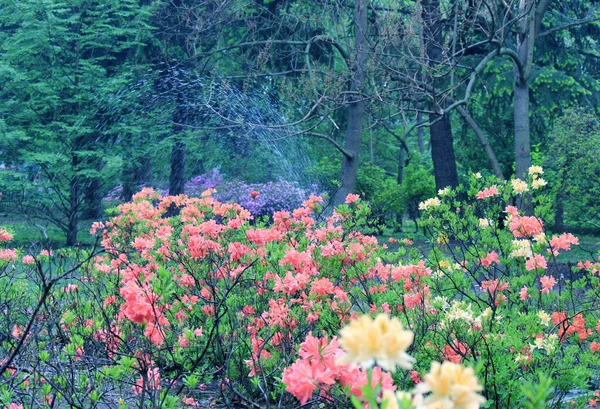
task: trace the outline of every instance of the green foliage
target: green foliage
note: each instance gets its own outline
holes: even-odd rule
[[[597,159],[600,155],[600,120],[596,114],[580,108],[571,108],[558,120],[551,135],[551,142],[546,160],[550,180],[555,187],[557,217],[564,217],[565,224],[580,227],[592,227],[600,228],[600,193],[597,188],[600,184],[600,163]],[[562,208],[564,215],[560,214]]]
[[[100,107],[95,102],[120,89],[128,75],[122,64],[129,53],[134,53],[140,45],[140,25],[147,16],[146,9],[131,0],[105,2],[101,1],[21,1],[11,6],[12,2],[3,2],[2,8],[18,14],[18,20],[11,14],[2,14],[2,24],[9,24],[11,29],[1,42],[0,79],[5,85],[0,93],[2,98],[12,102],[0,108],[3,119],[0,128],[4,148],[0,153],[3,163],[34,169],[35,175],[20,186],[20,191],[35,191],[36,195],[28,194],[20,209],[32,217],[51,221],[65,231],[68,245],[76,242],[78,219],[82,217],[97,217],[102,196],[120,171],[122,158],[116,151],[109,149],[114,140],[103,131]]]

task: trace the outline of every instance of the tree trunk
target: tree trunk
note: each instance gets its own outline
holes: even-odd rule
[[[79,200],[79,181],[77,173],[78,165],[78,157],[73,153],[71,166],[73,173],[70,184],[69,210],[68,217],[68,222],[66,236],[66,246],[73,246],[77,243]]]
[[[400,149],[398,166],[397,183],[398,185],[402,185],[403,181],[403,175],[406,162],[406,152],[402,144],[401,143]]]
[[[457,109],[460,114],[471,128],[476,135],[479,141],[482,145],[485,151],[491,166],[495,174],[500,180],[505,180],[500,166],[496,156],[492,148],[480,127],[477,124],[471,116],[469,112],[464,108],[459,106]]]
[[[458,178],[453,145],[453,138],[449,115],[445,115],[440,119],[431,125],[430,130],[430,141],[436,188],[439,190],[449,186],[453,188],[458,187]],[[431,114],[430,119],[431,122],[435,121],[436,117]]]
[[[423,154],[425,151],[425,129],[422,125],[417,128],[417,134],[418,148],[420,153]],[[417,115],[417,123],[419,123],[423,122],[423,114],[424,113],[420,112]]]
[[[448,186],[453,187],[458,187],[458,179],[450,119],[446,113],[440,120],[438,115],[432,114],[429,116],[430,122],[435,122],[430,127],[430,142],[436,187],[442,189]],[[441,62],[443,47],[443,27],[440,10],[440,4],[439,0],[423,0],[423,22],[424,26],[423,30],[424,42],[427,60],[425,64],[432,66]],[[430,103],[431,111],[436,111],[437,104],[435,100]]]
[[[184,193],[185,183],[186,150],[185,142],[181,140],[178,135],[173,143],[171,155],[171,167],[170,174],[169,195],[178,195]]]
[[[183,139],[184,125],[188,119],[187,114],[186,99],[180,91],[177,95],[176,102],[177,105],[173,117],[174,127],[173,127],[175,135],[172,147],[171,158],[170,180],[169,187],[169,195],[176,195],[183,194],[185,189],[186,148],[186,145]]]
[[[342,161],[340,179],[340,187],[334,196],[333,201],[334,206],[344,203],[346,196],[354,191],[356,183],[359,161],[359,154],[360,150],[365,103],[361,94],[364,87],[365,69],[367,54],[365,37],[367,30],[367,0],[355,0],[354,21],[356,59],[354,63],[353,72],[350,84],[350,102],[348,108],[348,117],[344,148],[350,155],[344,155]]]
[[[529,115],[529,88],[527,78],[520,82],[518,75],[514,85],[514,115],[515,143],[516,177],[524,180],[527,178],[528,170],[531,165],[530,142]]]
[[[562,194],[558,194],[556,198],[556,205],[554,219],[554,233],[560,233],[564,232],[564,202]]]
[[[127,202],[131,201],[134,193],[138,190],[139,186],[148,182],[151,171],[151,160],[147,157],[142,158],[132,158],[132,160],[126,164],[122,172],[122,180],[123,190],[121,196],[122,199]]]
[[[84,205],[82,217],[85,221],[90,219],[97,220],[102,217],[102,181],[98,175],[97,177],[87,178],[86,177],[83,194],[83,201]],[[92,168],[99,173],[102,171],[103,167],[102,160],[94,157],[89,162],[87,165],[88,168]]]
[[[85,211],[82,216],[84,220],[86,219],[91,220],[89,219],[97,220],[102,217],[102,190],[101,192],[102,184],[100,178],[96,177],[89,180],[85,187],[84,192]]]

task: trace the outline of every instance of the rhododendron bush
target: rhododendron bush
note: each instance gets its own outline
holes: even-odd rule
[[[200,197],[164,197],[148,188],[141,191],[108,222],[95,224],[91,232],[98,237],[102,250],[84,254],[58,253],[30,254],[9,248],[10,233],[0,235],[7,245],[1,250],[0,341],[0,405],[95,407],[103,403],[117,407],[202,407],[213,401],[231,406],[290,407],[317,405],[348,407],[350,401],[411,407],[478,407],[485,399],[489,407],[507,408],[542,397],[538,404],[561,405],[568,391],[576,387],[590,391],[572,404],[581,407],[597,385],[588,388],[600,363],[599,263],[585,260],[573,272],[556,260],[579,241],[570,234],[554,235],[546,231],[545,214],[548,210],[540,170],[535,168],[528,180],[506,183],[473,176],[463,201],[455,190],[446,189],[422,204],[422,224],[431,240],[430,245],[416,247],[407,240],[394,240],[394,250],[360,232],[369,217],[369,206],[354,194],[331,214],[320,214],[321,198],[312,195],[298,210],[274,212],[271,219],[258,222],[240,204],[217,202],[210,189]],[[537,395],[521,385],[536,385],[541,373],[553,384],[552,395],[543,381]],[[527,216],[511,204],[522,197],[535,211]],[[458,373],[465,384],[447,384]],[[454,396],[466,384],[470,395]]]

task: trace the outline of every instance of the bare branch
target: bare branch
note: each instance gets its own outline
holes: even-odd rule
[[[584,19],[577,20],[571,23],[561,26],[550,29],[539,34],[538,34],[536,38],[538,38],[555,33],[556,32],[571,28],[576,26],[585,24],[597,21],[600,21],[600,16],[595,16],[595,17]]]
[[[303,134],[313,136],[324,139],[333,144],[335,148],[339,151],[345,156],[350,159],[354,158],[354,154],[344,149],[339,143],[329,136],[328,135],[316,132],[306,132]]]

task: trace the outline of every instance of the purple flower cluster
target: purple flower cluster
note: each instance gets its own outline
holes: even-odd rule
[[[207,189],[216,188],[223,183],[224,179],[218,168],[214,169],[201,175],[194,177],[185,183],[185,193],[190,196],[200,196],[202,192],[206,191]]]
[[[185,194],[194,197],[198,197],[205,191],[209,189],[217,189],[214,198],[222,202],[236,202],[251,212],[254,217],[265,216],[272,216],[273,212],[285,210],[291,211],[299,207],[313,194],[319,194],[317,186],[313,185],[308,188],[302,188],[297,183],[281,180],[274,182],[248,184],[239,180],[224,181],[224,177],[217,168],[204,174],[191,178],[185,185]],[[108,201],[118,201],[122,199],[123,186],[119,185],[110,190],[103,200]],[[159,189],[162,196],[168,195],[168,190]],[[136,191],[140,190],[146,185],[140,185]]]
[[[217,168],[209,172],[191,179],[186,184],[186,193],[190,196],[198,196],[204,191],[210,188],[214,188],[218,191],[213,196],[218,200],[224,202],[236,202],[251,212],[254,217],[261,216],[270,216],[276,211],[286,210],[291,211],[301,206],[302,202],[308,199],[311,194],[315,194],[318,190],[316,184],[307,189],[300,187],[296,183],[283,180],[273,182],[249,184],[243,181],[235,180],[223,182],[223,177]]]

